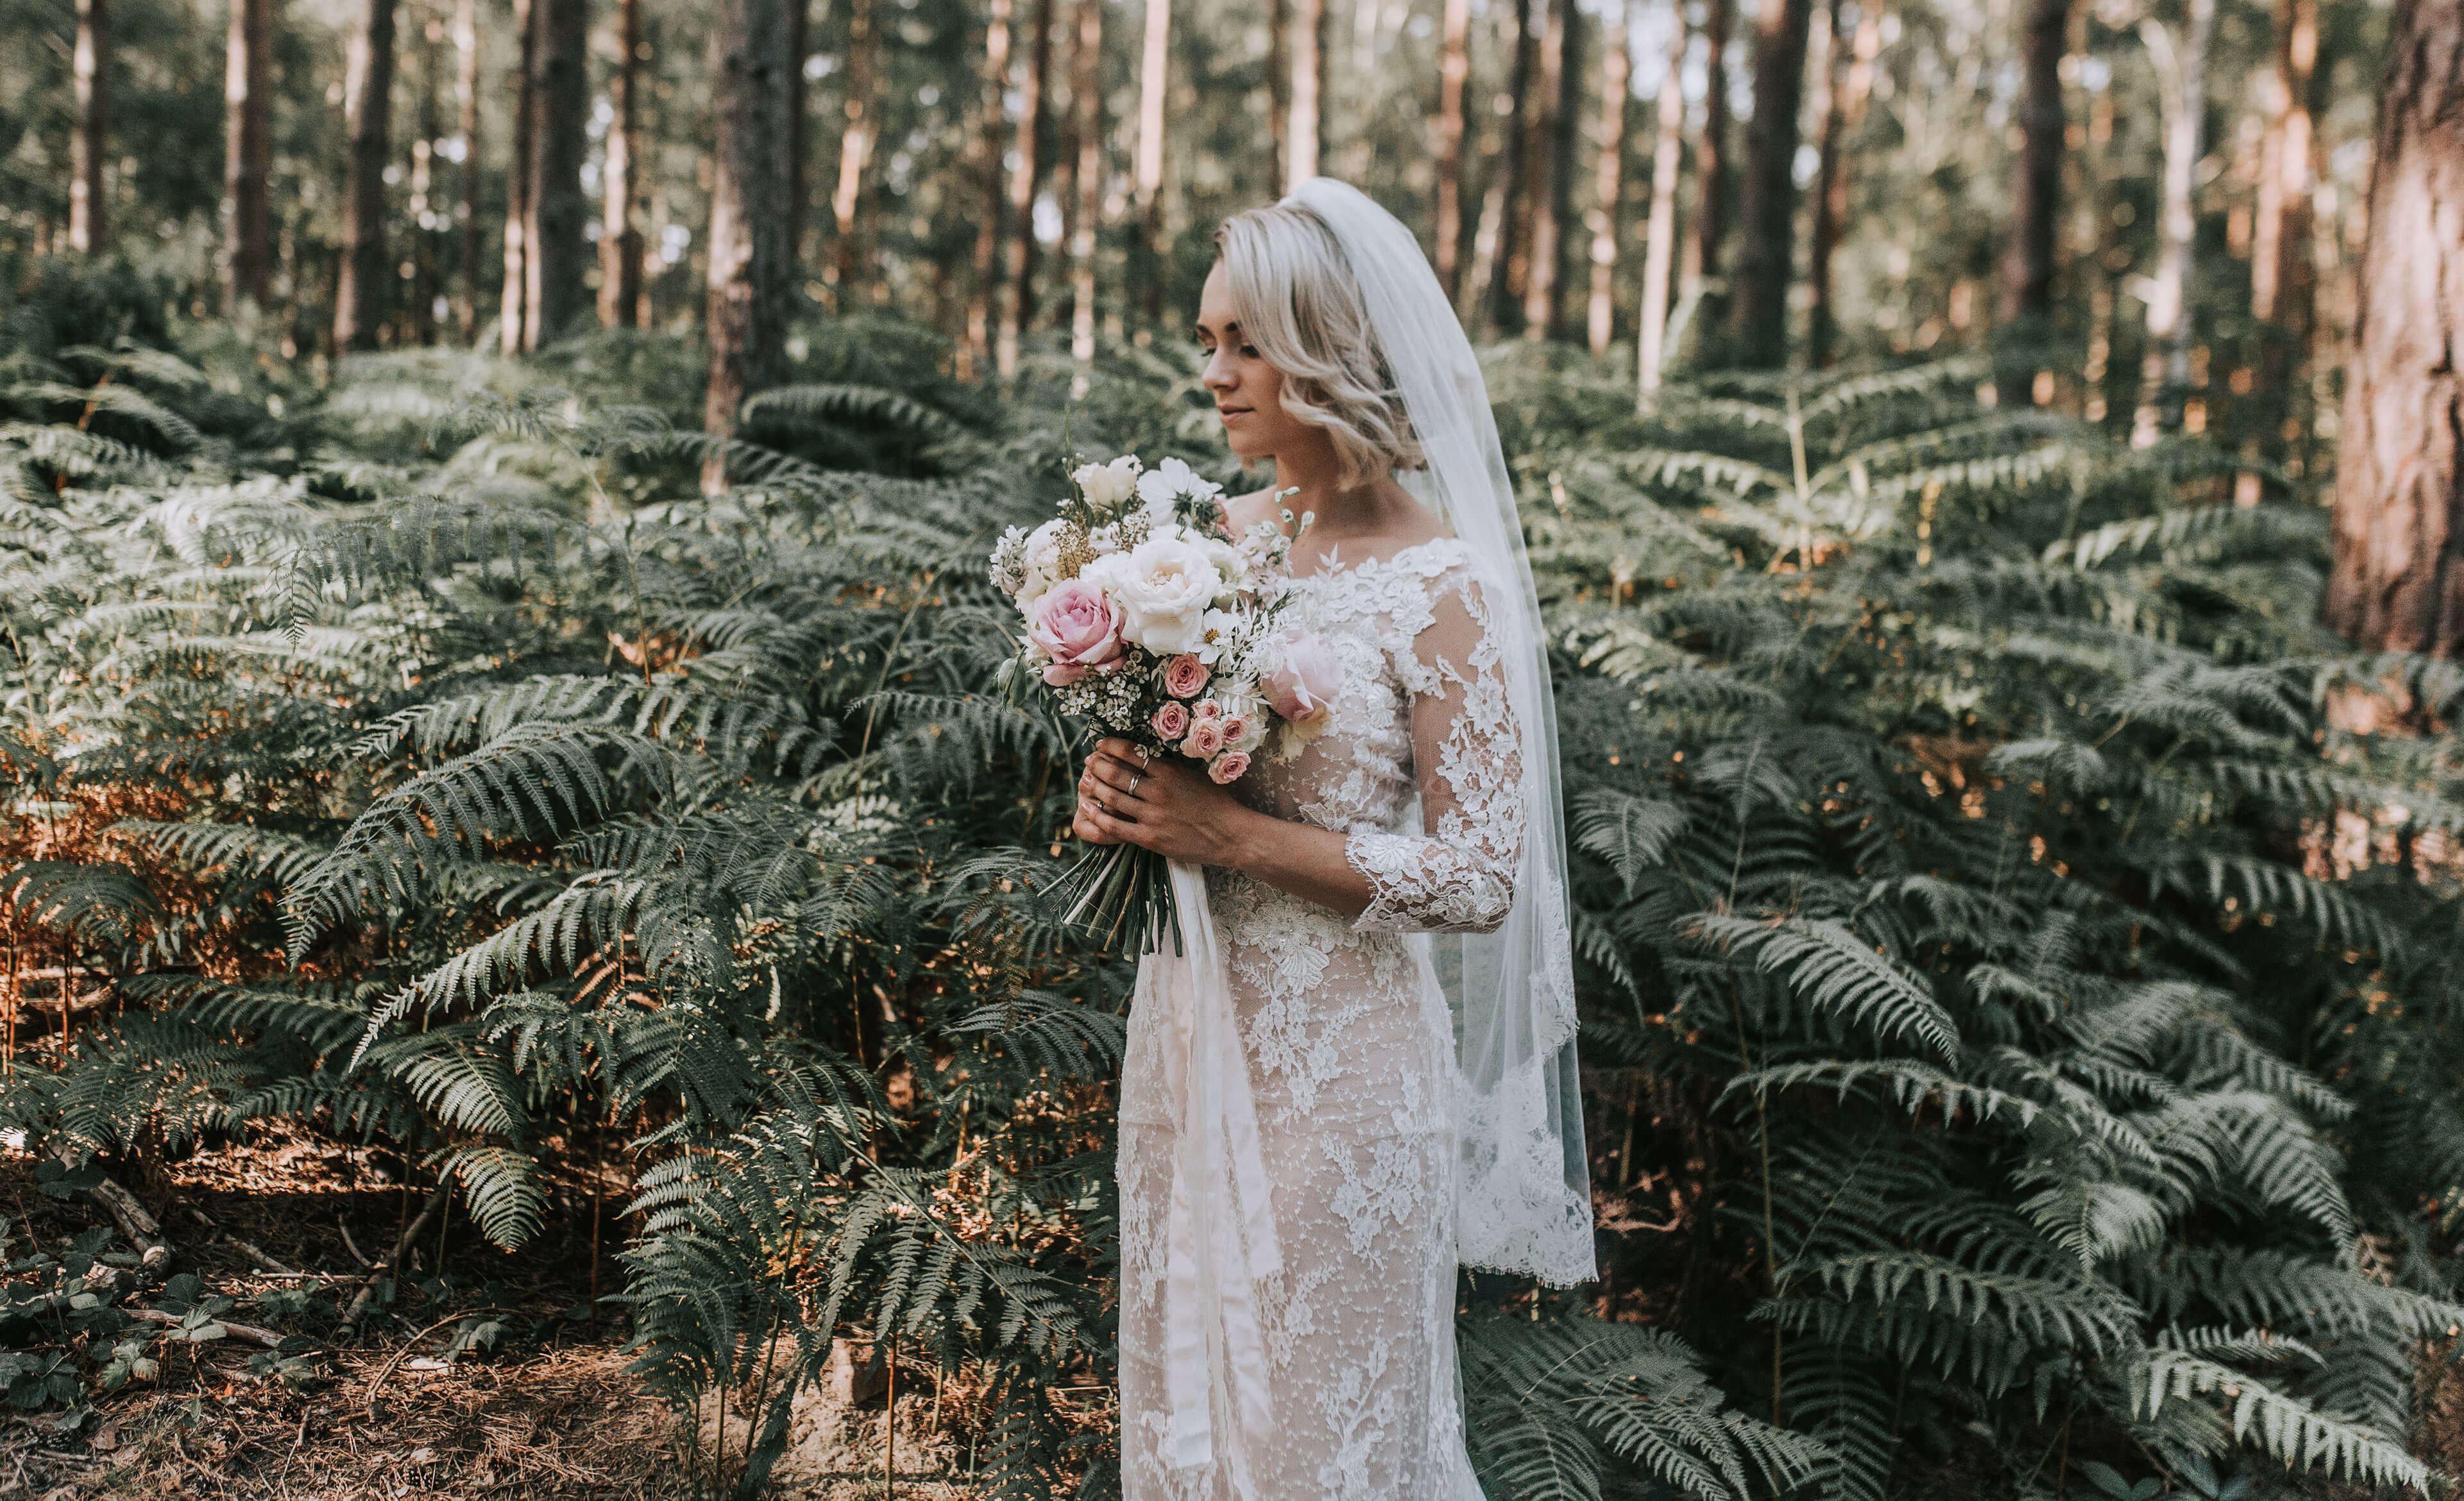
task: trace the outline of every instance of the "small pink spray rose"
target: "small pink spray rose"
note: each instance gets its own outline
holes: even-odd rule
[[[1191,731],[1183,747],[1185,753],[1195,759],[1211,759],[1223,748],[1223,739],[1219,721],[1209,717],[1201,717]]]
[[[1167,741],[1177,739],[1188,729],[1190,718],[1186,705],[1177,701],[1166,702],[1151,718],[1151,726],[1158,737]]]
[[[1249,767],[1250,758],[1246,752],[1229,751],[1215,757],[1208,766],[1208,776],[1217,784],[1227,784],[1241,778]]]
[[[1177,699],[1195,698],[1205,687],[1212,675],[1211,670],[1193,653],[1185,653],[1172,659],[1165,668],[1164,684],[1167,692]]]

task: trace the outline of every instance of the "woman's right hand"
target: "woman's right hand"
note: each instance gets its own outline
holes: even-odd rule
[[[1091,763],[1094,758],[1090,756],[1089,767],[1083,772],[1078,786],[1078,794],[1071,830],[1078,839],[1089,845],[1110,846],[1125,842],[1119,835],[1106,831],[1097,822],[1090,801],[1100,791],[1093,777]]]

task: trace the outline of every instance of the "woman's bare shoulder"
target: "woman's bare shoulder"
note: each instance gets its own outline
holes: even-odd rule
[[[1222,503],[1228,532],[1236,538],[1245,535],[1250,528],[1262,522],[1280,524],[1273,502],[1274,491],[1270,487],[1239,497],[1226,498]]]

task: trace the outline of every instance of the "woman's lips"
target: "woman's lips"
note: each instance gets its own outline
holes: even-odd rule
[[[1252,408],[1219,408],[1219,415],[1224,423],[1228,424],[1241,417],[1251,414]]]

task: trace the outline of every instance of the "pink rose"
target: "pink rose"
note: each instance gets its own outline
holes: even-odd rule
[[[1225,715],[1218,723],[1224,742],[1228,745],[1238,745],[1247,733],[1248,726],[1246,718],[1240,715]]]
[[[1167,692],[1177,699],[1195,698],[1211,678],[1211,670],[1193,653],[1185,653],[1172,659],[1164,670],[1164,682]]]
[[[1051,586],[1027,608],[1028,636],[1053,659],[1042,673],[1047,685],[1060,686],[1076,681],[1090,670],[1106,667],[1121,659],[1124,650],[1120,637],[1124,614],[1099,587],[1081,580],[1068,580]]]
[[[1210,699],[1199,703],[1195,706],[1194,713],[1196,719],[1200,722],[1210,721],[1220,717],[1222,711],[1222,706],[1220,702]]]
[[[1216,757],[1208,765],[1208,776],[1217,784],[1228,784],[1243,776],[1249,767],[1250,758],[1246,752],[1229,751]]]
[[[1274,712],[1294,724],[1310,722],[1326,712],[1333,696],[1340,692],[1344,677],[1342,664],[1329,642],[1313,632],[1297,629],[1287,632],[1279,660],[1259,680]]]
[[[1218,721],[1207,717],[1200,717],[1189,734],[1183,748],[1186,754],[1196,759],[1205,760],[1215,757],[1223,747],[1223,738]]]
[[[1177,701],[1166,703],[1154,714],[1150,724],[1158,737],[1167,741],[1177,739],[1189,727],[1190,717],[1186,705]]]

